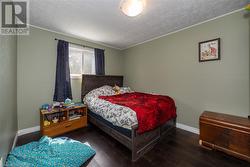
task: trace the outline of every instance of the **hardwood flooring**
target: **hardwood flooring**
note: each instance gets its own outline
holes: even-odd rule
[[[176,129],[174,133],[168,136],[165,136],[155,147],[136,162],[134,163],[131,162],[131,152],[124,146],[94,126],[88,126],[90,127],[77,130],[63,135],[82,142],[87,142],[95,149],[97,153],[88,163],[82,166],[95,167],[162,167],[250,167],[250,163],[230,156],[218,151],[212,151],[201,148],[198,144],[198,135],[182,130]],[[21,136],[18,139],[17,145],[21,145],[25,144],[29,142],[38,140],[41,136],[39,132],[34,133]]]

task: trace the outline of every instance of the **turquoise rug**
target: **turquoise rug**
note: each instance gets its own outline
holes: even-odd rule
[[[10,152],[7,159],[6,164],[7,167],[78,167],[85,163],[89,159],[96,154],[94,149],[87,145],[78,141],[73,140],[65,137],[53,139],[44,135],[38,142],[32,142],[28,144],[21,146],[17,147]]]

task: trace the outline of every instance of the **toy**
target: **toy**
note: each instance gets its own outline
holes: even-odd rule
[[[41,108],[43,110],[48,110],[50,106],[49,104],[43,104]]]
[[[116,95],[119,95],[120,93],[120,87],[116,85],[113,87],[113,91],[114,90]]]
[[[71,99],[67,98],[67,100],[66,98],[64,104],[67,105],[71,105],[72,102]]]
[[[44,126],[49,126],[50,124],[50,122],[46,120],[43,122]]]
[[[55,108],[60,107],[61,102],[60,104],[60,102],[55,102],[52,104],[52,108]]]
[[[52,106],[48,104],[43,104],[41,108],[41,110],[46,110],[50,112],[52,111]]]
[[[54,123],[58,123],[59,119],[56,117],[54,117],[52,121]]]
[[[61,102],[60,103],[59,107],[62,108],[64,104],[65,103]]]
[[[52,105],[49,105],[48,109],[46,109],[50,112],[51,112],[53,108]]]

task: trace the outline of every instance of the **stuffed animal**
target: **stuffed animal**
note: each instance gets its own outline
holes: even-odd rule
[[[116,95],[119,95],[120,93],[120,87],[115,84],[114,88],[113,86],[113,90],[114,90]]]
[[[49,126],[50,124],[50,122],[46,120],[43,122],[44,126]]]

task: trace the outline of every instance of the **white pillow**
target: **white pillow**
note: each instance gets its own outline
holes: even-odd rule
[[[133,92],[130,87],[120,87],[120,93],[122,94],[127,93],[129,93]]]
[[[100,96],[108,96],[115,95],[115,91],[113,90],[111,86],[105,85],[104,86],[94,89],[85,95],[84,102],[86,98],[98,98]]]

